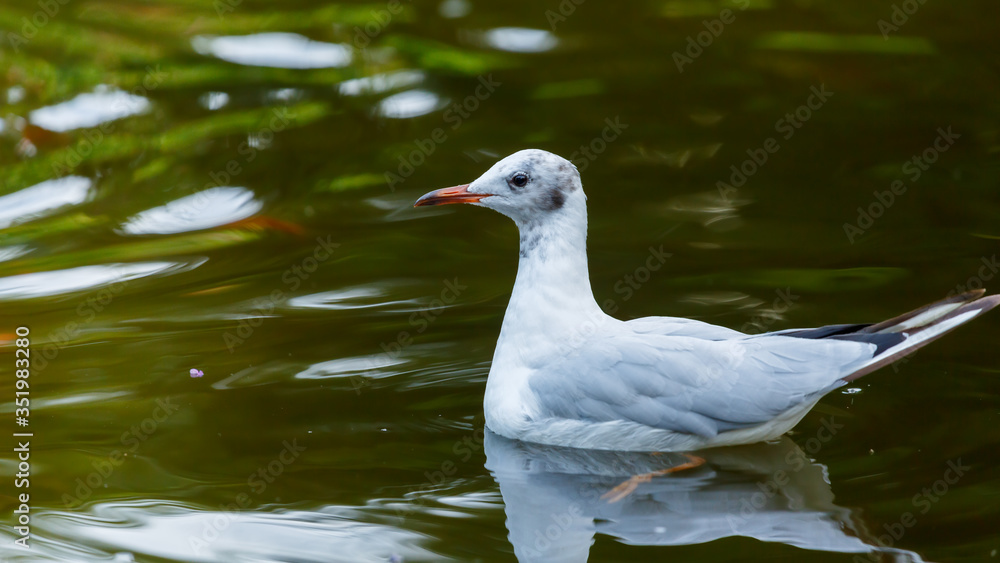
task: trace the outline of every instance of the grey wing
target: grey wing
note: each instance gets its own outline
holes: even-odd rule
[[[682,336],[712,340],[721,340],[738,338],[746,336],[745,334],[725,327],[714,325],[701,321],[683,318],[667,317],[644,317],[624,322],[629,328],[637,333],[676,336]]]
[[[589,341],[533,376],[529,383],[538,398],[545,414],[552,417],[601,422],[620,420],[707,437],[726,431],[756,426],[769,421],[803,402],[816,398],[845,383],[841,378],[872,359],[877,346],[868,343],[822,340],[807,340],[782,336],[762,336],[716,341],[687,337],[670,337],[647,334],[624,334]]]

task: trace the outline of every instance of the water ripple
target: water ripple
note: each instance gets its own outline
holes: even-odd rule
[[[128,219],[121,227],[119,232],[130,235],[173,234],[207,229],[235,222],[252,216],[262,210],[263,204],[254,198],[254,193],[246,188],[225,186],[212,188],[176,200],[159,207],[144,211]]]
[[[315,41],[299,34],[274,32],[239,36],[197,36],[191,39],[192,46],[199,54],[210,55],[229,62],[250,66],[303,69],[343,67],[349,65],[352,59],[351,49],[344,45]]]
[[[124,263],[82,266],[69,269],[22,274],[0,278],[0,300],[12,300],[62,294],[76,292],[96,287],[122,283],[145,277],[170,274],[195,268],[205,261],[201,260],[193,263],[160,262]]]
[[[94,92],[81,94],[68,101],[34,110],[29,115],[30,121],[35,125],[51,131],[63,132],[81,128],[93,127],[108,122],[149,111],[151,104],[146,98],[100,85]]]
[[[346,96],[358,96],[367,94],[380,93],[419,84],[425,80],[425,72],[412,70],[401,71],[379,74],[371,76],[347,80],[341,83],[338,88],[339,93]]]
[[[482,35],[482,40],[486,45],[495,49],[511,52],[526,53],[535,53],[548,51],[554,48],[558,43],[558,39],[551,33],[545,30],[514,27],[500,27],[489,30]]]
[[[399,119],[407,119],[431,113],[446,106],[447,102],[434,93],[424,90],[412,90],[392,95],[379,102],[377,113],[384,117]]]
[[[407,561],[441,559],[420,545],[429,539],[422,534],[392,526],[363,521],[369,518],[363,511],[347,506],[325,506],[315,510],[239,511],[204,510],[186,503],[154,500],[122,500],[93,505],[85,512],[46,511],[33,518],[33,525],[46,536],[59,538],[58,547],[65,551],[69,545],[97,546],[109,554],[127,552],[165,559],[196,562],[220,561],[237,562],[253,561],[348,562],[384,562],[395,556]],[[93,553],[87,550],[88,561]]]
[[[25,255],[31,252],[29,248],[23,245],[13,246],[0,248],[0,262],[10,261]]]
[[[364,300],[383,295],[373,288],[359,287],[295,297],[287,301],[287,305],[291,307],[307,309],[340,310],[369,309],[383,309],[387,312],[404,313],[424,310],[429,307],[419,299],[396,300],[390,301]]]
[[[296,374],[295,379],[321,379],[351,377],[363,374],[367,376],[378,376],[370,373],[373,370],[379,370],[388,367],[407,363],[407,360],[399,359],[392,359],[386,354],[335,359],[311,365],[309,368]]]
[[[89,178],[78,176],[68,176],[61,178],[49,180],[4,196],[0,197],[0,229],[6,228],[17,223],[22,223],[48,215],[63,207],[83,203],[89,196],[92,183]]]

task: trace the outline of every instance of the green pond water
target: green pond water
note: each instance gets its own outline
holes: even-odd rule
[[[536,146],[574,159],[589,197],[591,277],[598,302],[621,319],[660,315],[691,317],[749,332],[882,320],[967,288],[997,289],[1000,246],[1000,5],[992,1],[652,0],[638,2],[422,0],[356,3],[160,0],[15,0],[0,5],[0,382],[3,429],[0,554],[3,561],[347,561],[988,561],[1000,551],[1000,370],[997,355],[1000,313],[984,316],[907,359],[826,396],[789,436],[775,443],[709,452],[702,467],[654,479],[623,495],[607,494],[630,476],[682,463],[684,458],[546,448],[508,441],[484,431],[481,397],[517,264],[517,229],[500,214],[464,206],[412,209],[413,200],[431,189],[469,182],[505,154]],[[30,350],[31,375],[18,384],[19,350]]]

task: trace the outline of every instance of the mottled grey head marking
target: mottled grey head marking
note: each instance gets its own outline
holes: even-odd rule
[[[564,212],[571,197],[584,199],[579,172],[571,162],[554,154],[539,149],[530,149],[517,152],[498,162],[469,186],[469,193],[492,194],[477,204],[494,209],[512,218],[523,229],[545,222],[546,216]]]
[[[549,202],[548,210],[553,211],[558,209],[562,207],[565,202],[565,196],[562,188],[557,188],[559,189],[552,190],[549,194],[550,201]]]
[[[574,174],[579,175],[577,170],[575,166],[571,162],[563,160],[565,161],[559,163],[559,170],[561,174],[568,175]],[[560,186],[570,192],[574,191],[577,187],[577,183],[571,183],[568,185]]]
[[[520,249],[519,254],[522,258],[526,257],[534,251],[541,241],[542,235],[536,232],[531,232],[529,233],[521,234],[520,239]]]

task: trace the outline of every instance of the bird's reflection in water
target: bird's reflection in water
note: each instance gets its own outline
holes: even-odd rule
[[[915,553],[879,546],[847,508],[836,506],[824,466],[814,462],[787,436],[776,442],[709,450],[697,454],[705,459],[704,465],[641,482],[632,492],[617,500],[608,492],[633,476],[649,473],[689,462],[685,455],[587,450],[546,446],[506,439],[486,430],[485,443],[487,465],[499,485],[505,506],[509,536],[520,563],[539,562],[586,563],[596,531],[633,545],[693,545],[733,536],[743,536],[815,550],[858,554],[857,561],[923,561]]]

